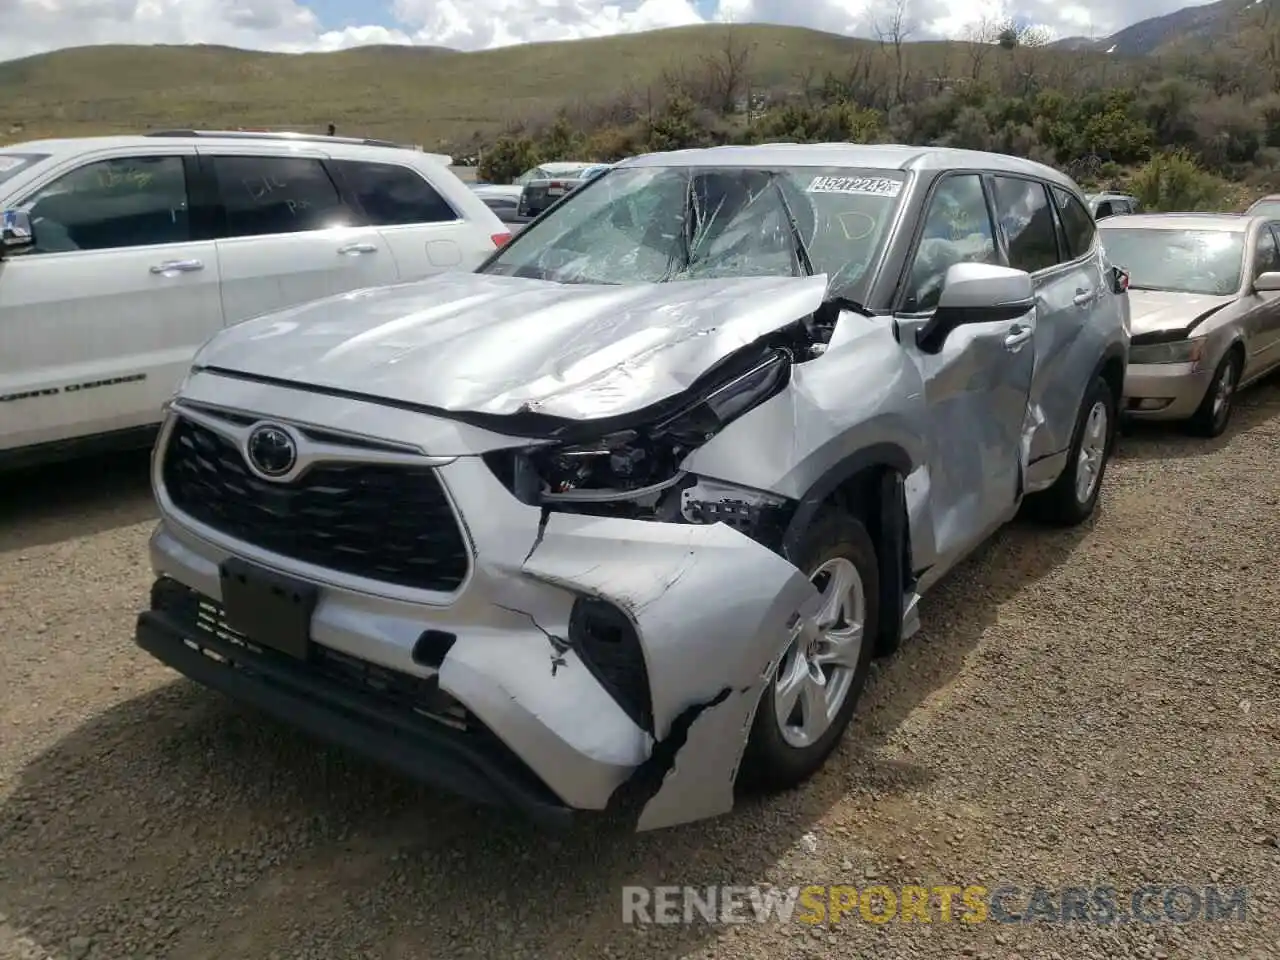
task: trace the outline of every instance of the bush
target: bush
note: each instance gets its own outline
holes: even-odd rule
[[[1222,209],[1229,200],[1229,185],[1201,168],[1192,155],[1184,149],[1179,148],[1155,156],[1133,174],[1127,187],[1139,200],[1145,209],[1153,212],[1204,211]]]
[[[1070,65],[1020,39],[1007,54],[992,42],[991,60],[975,60],[960,71],[925,73],[911,58],[855,53],[844,67],[761,88],[750,74],[750,58],[733,62],[734,110],[726,110],[725,64],[701,77],[694,65],[666,75],[659,89],[631,90],[597,103],[580,103],[522,131],[506,133],[482,153],[481,177],[504,182],[542,161],[557,160],[613,161],[638,153],[734,143],[787,142],[892,142],[990,150],[1056,165],[1090,186],[1134,190],[1150,209],[1209,209],[1245,196],[1226,181],[1247,184],[1252,191],[1280,186],[1280,91],[1280,71],[1271,79],[1256,64],[1220,55],[1134,62],[1084,58]]]
[[[526,136],[508,135],[499,139],[489,148],[482,153],[477,175],[481,181],[498,184],[507,184],[526,171],[541,163],[538,148],[531,137]]]

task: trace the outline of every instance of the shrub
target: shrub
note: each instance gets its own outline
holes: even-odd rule
[[[519,135],[508,135],[498,139],[491,147],[482,153],[478,171],[479,179],[486,182],[500,184],[510,183],[516,177],[540,163],[538,148],[530,137]]]
[[[1146,209],[1153,212],[1220,210],[1229,199],[1229,185],[1201,168],[1192,155],[1184,149],[1176,148],[1154,157],[1133,174],[1127,186]]]

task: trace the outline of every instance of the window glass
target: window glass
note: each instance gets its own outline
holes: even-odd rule
[[[1097,229],[1094,219],[1080,201],[1068,191],[1055,187],[1052,191],[1062,219],[1068,241],[1068,251],[1071,258],[1078,258],[1085,255],[1092,247]]]
[[[1032,273],[1056,265],[1059,260],[1052,213],[1045,186],[1038,181],[997,176],[993,178],[996,213],[1008,243],[1009,266]]]
[[[998,263],[998,258],[993,229],[980,178],[977,174],[949,176],[942,180],[930,201],[920,242],[912,263],[908,292],[903,308],[905,312],[925,312],[937,306],[947,270],[953,265],[964,262]]]
[[[1265,225],[1260,229],[1253,273],[1254,278],[1265,272],[1280,271],[1280,250],[1277,246],[1276,238],[1269,227]]]
[[[1100,231],[1108,259],[1129,273],[1129,289],[1214,295],[1233,294],[1240,288],[1245,245],[1244,230],[1190,229],[1163,227],[1130,227],[1128,218],[1116,218],[1103,225]]]
[[[676,282],[691,279],[800,275],[806,269],[799,246],[808,254],[814,273],[827,275],[831,294],[864,302],[870,267],[877,262],[904,191],[907,174],[892,170],[781,165],[773,170],[729,166],[615,167],[582,186],[508,243],[484,269],[488,273],[573,283],[614,284]]]
[[[1098,205],[1095,219],[1103,219],[1115,215],[1116,211],[1113,207],[1112,202],[1108,201],[1103,201]]]
[[[350,214],[341,201],[337,190],[320,160],[298,157],[247,156],[219,156],[213,158],[213,165],[227,219],[227,231],[230,236],[248,236],[295,233],[346,225],[352,222]]]
[[[69,172],[35,193],[19,206],[31,217],[35,244],[30,254],[122,248],[186,242],[191,238],[184,168],[181,157],[150,156],[134,158],[114,158],[91,163]]]
[[[338,161],[346,186],[367,215],[370,223],[381,226],[389,225],[449,222],[457,219],[457,213],[422,176],[407,167],[390,164],[353,161]]]

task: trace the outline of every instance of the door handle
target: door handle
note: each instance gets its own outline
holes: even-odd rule
[[[177,260],[167,261],[151,266],[149,271],[153,274],[161,275],[179,272],[193,272],[202,270],[204,266],[202,261],[193,259],[194,260]]]
[[[1095,301],[1097,296],[1094,291],[1086,291],[1082,290],[1077,292],[1073,300],[1073,304],[1078,307],[1084,307],[1089,305]]]
[[[373,244],[360,242],[349,244],[339,248],[337,252],[341,255],[357,255],[377,252],[377,246]]]
[[[1032,338],[1033,332],[1033,328],[1026,325],[1016,325],[1011,328],[1004,341],[1005,348],[1011,352],[1018,352]]]

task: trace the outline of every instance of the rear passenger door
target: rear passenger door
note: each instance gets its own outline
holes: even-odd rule
[[[227,325],[294,305],[359,288],[386,285],[398,280],[396,265],[386,240],[374,228],[360,225],[360,215],[342,193],[326,165],[327,156],[302,149],[283,156],[246,147],[233,153],[222,149],[201,148],[201,164],[217,193],[218,256],[222,280],[222,302]]]
[[[1097,258],[1090,257],[1097,228],[1086,207],[1073,197],[1072,221],[1078,250],[1072,248],[1059,220],[1048,185],[1038,180],[1003,174],[991,176],[1001,240],[1009,266],[1029,272],[1035,280],[1038,301],[1035,347],[1035,369],[1030,398],[1039,423],[1031,437],[1028,459],[1032,481],[1036,479],[1035,463],[1064,452],[1069,446],[1091,370],[1101,354],[1088,338],[1093,310],[1106,308],[1107,290]],[[1086,359],[1090,369],[1080,369]]]
[[[188,369],[196,349],[222,327],[217,258],[210,229],[202,217],[194,215],[190,200],[196,177],[194,150],[169,143],[162,147],[93,153],[53,169],[13,204],[31,215],[35,247],[0,263],[0,449],[12,449],[153,425],[161,421],[161,408]]]
[[[426,172],[408,164],[380,161],[339,159],[331,161],[330,165],[344,190],[351,197],[367,224],[377,228],[391,250],[401,281],[417,280],[447,270],[474,269],[494,250],[493,241],[488,233],[469,224],[449,202],[444,192],[430,181]]]

